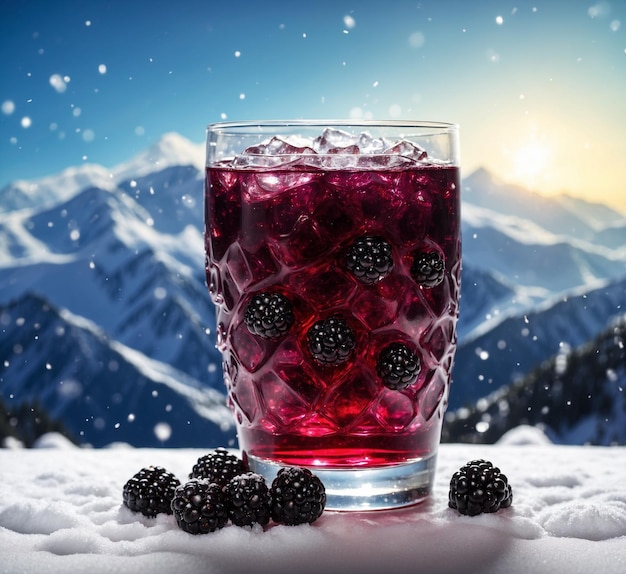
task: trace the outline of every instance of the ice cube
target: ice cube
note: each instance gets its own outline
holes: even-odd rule
[[[358,156],[358,167],[362,169],[394,169],[412,165],[415,161],[400,155],[390,154],[365,154]]]
[[[419,162],[427,159],[427,152],[419,146],[407,140],[401,140],[384,150],[383,154],[398,155],[416,162]]]
[[[360,153],[360,149],[358,145],[354,144],[344,147],[335,147],[328,149],[327,154],[330,155],[340,154],[347,155],[354,155]]]
[[[320,136],[312,140],[297,135],[283,136],[275,136],[254,146],[249,147],[232,161],[232,166],[239,168],[282,168],[298,166],[327,169],[355,168],[360,169],[392,169],[427,160],[428,156],[423,148],[405,139],[394,141],[381,137],[373,138],[370,133],[365,131],[355,135],[339,129],[329,127],[325,129]]]
[[[358,138],[357,144],[362,154],[380,154],[385,149],[391,145],[382,138],[374,138],[367,132],[362,132]]]
[[[328,150],[339,148],[346,148],[356,144],[356,138],[352,135],[345,131],[333,128],[326,128],[319,137],[314,140],[313,145],[314,148],[318,153],[323,154],[332,153]]]
[[[354,146],[350,146],[345,148],[331,148],[327,153],[323,154],[303,156],[301,160],[301,165],[321,169],[346,169],[358,167],[358,161],[361,156],[359,150]]]
[[[245,150],[235,159],[234,164],[238,167],[245,167],[249,166],[260,167],[274,167],[281,166],[288,162],[293,160],[295,156],[307,155],[316,153],[314,149],[310,146],[310,142],[296,136],[288,138],[275,136],[270,139],[255,146],[250,146]],[[280,159],[276,160],[277,155]]]

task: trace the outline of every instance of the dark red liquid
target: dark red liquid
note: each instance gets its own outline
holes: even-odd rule
[[[206,266],[210,292],[217,307],[218,348],[223,352],[224,375],[232,408],[237,420],[240,448],[250,455],[285,464],[342,468],[377,466],[407,462],[437,452],[456,343],[460,265],[459,170],[453,167],[422,166],[397,170],[262,170],[206,169]],[[278,291],[291,301],[295,320],[288,333],[276,341],[251,334],[242,318],[251,296],[264,291]],[[337,366],[323,366],[313,359],[307,343],[307,331],[316,321],[335,315],[342,317],[355,334],[356,346],[350,360]],[[393,270],[371,286],[360,282],[346,269],[345,254],[354,241],[363,236],[379,236],[392,246]],[[402,390],[393,390],[384,385],[375,367],[382,348],[398,341],[408,344],[419,358],[421,369],[416,381]],[[442,282],[432,288],[420,285],[410,273],[416,252],[438,252],[446,263]]]

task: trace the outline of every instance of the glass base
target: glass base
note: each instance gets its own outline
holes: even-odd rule
[[[341,511],[363,511],[399,508],[416,504],[426,499],[431,494],[436,464],[436,453],[428,457],[404,464],[366,469],[328,469],[321,467],[309,467],[314,474],[319,477],[325,487],[327,498],[326,509]],[[285,465],[247,455],[249,470],[261,474],[270,485],[279,470]]]

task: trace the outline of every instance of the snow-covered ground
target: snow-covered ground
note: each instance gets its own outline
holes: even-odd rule
[[[120,503],[123,485],[138,469],[151,464],[164,466],[184,480],[198,457],[208,451],[185,449],[134,449],[120,445],[105,449],[78,449],[51,435],[44,438],[36,449],[0,448],[0,573],[136,573],[197,572],[238,574],[308,572],[377,574],[398,572],[459,573],[616,573],[626,573],[626,448],[555,446],[535,429],[521,427],[505,435],[496,446],[446,444],[441,446],[434,492],[429,503],[391,512],[347,513],[326,512],[313,525],[242,528],[230,525],[212,534],[194,537],[178,529],[171,515],[150,519],[132,513]],[[507,475],[514,491],[513,507],[494,514],[467,518],[446,507],[450,475],[468,460],[488,458]]]

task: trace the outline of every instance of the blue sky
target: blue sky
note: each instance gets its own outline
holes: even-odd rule
[[[222,120],[301,118],[362,118],[448,121],[460,124],[463,170],[466,175],[481,164],[502,178],[547,193],[564,192],[608,203],[626,211],[626,9],[626,0],[414,0],[223,1],[159,0],[94,1],[1,0],[0,11],[0,189],[10,180],[41,177],[87,161],[111,167],[147,147],[165,132],[175,131],[196,142],[203,141],[206,124]]]

